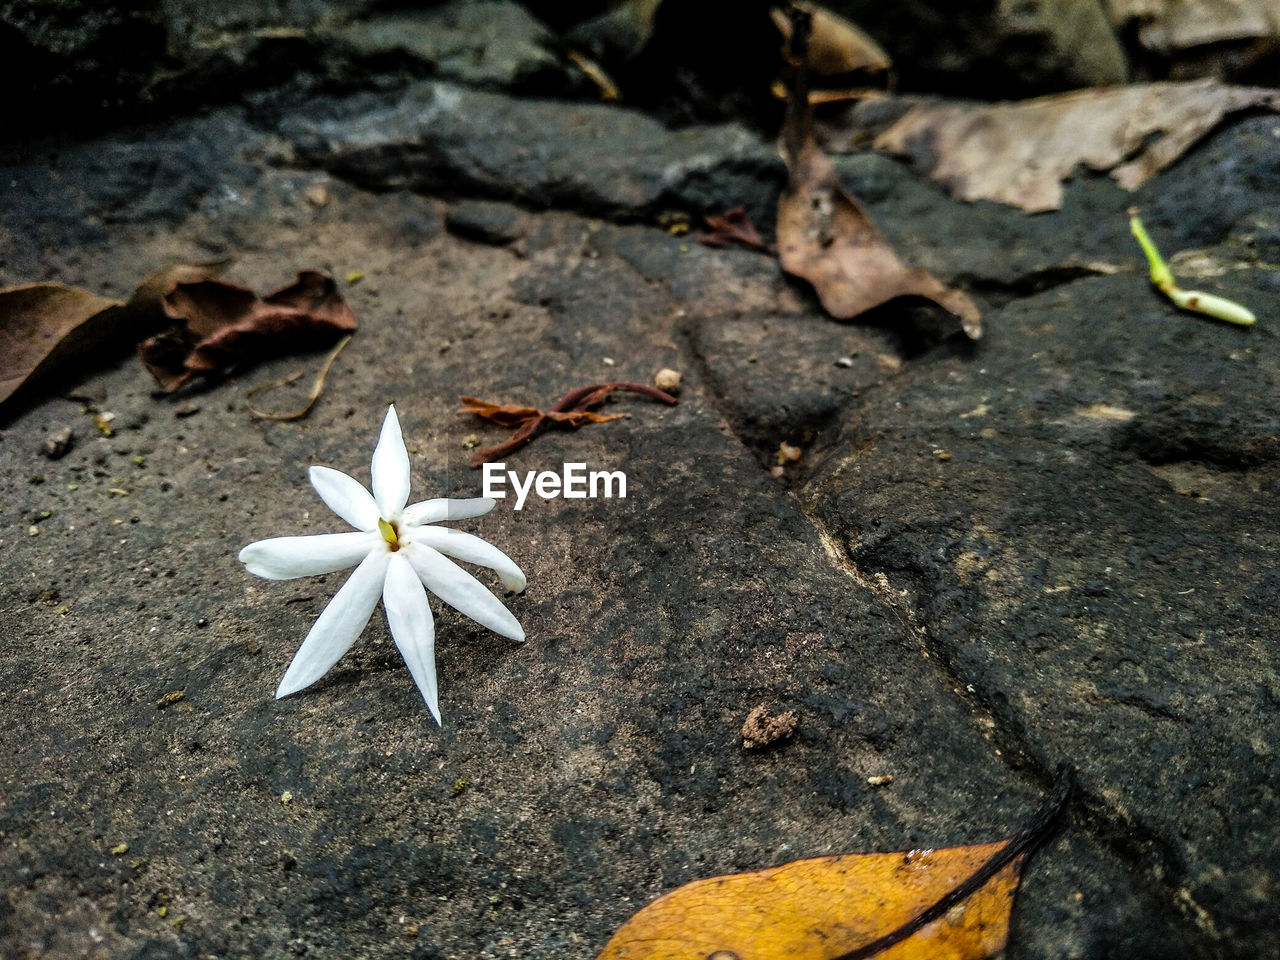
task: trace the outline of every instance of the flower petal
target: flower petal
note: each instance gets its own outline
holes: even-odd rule
[[[345,473],[325,466],[312,466],[309,472],[310,481],[326,505],[338,516],[359,530],[372,531],[376,529],[379,512],[377,504],[363,485]]]
[[[519,641],[524,641],[524,631],[509,610],[476,579],[439,552],[426,544],[410,542],[402,550],[427,589],[468,617],[503,636]]]
[[[295,655],[276,692],[276,697],[281,698],[305,688],[323,676],[353,644],[367,623],[381,593],[390,556],[390,552],[379,549],[368,554],[329,603],[316,621]]]
[[[410,465],[394,406],[390,404],[372,460],[371,466],[373,495],[382,517],[389,520],[395,517],[407,502],[410,486]]]
[[[425,590],[421,581],[401,551],[391,555],[383,589],[383,601],[392,635],[433,717],[441,724],[434,653],[434,625]]]
[[[361,532],[272,538],[249,544],[240,551],[238,558],[252,574],[267,579],[282,580],[328,573],[350,567],[365,558],[382,541],[378,535]]]
[[[527,582],[524,573],[505,553],[482,539],[465,532],[444,527],[427,526],[411,530],[411,542],[425,544],[445,555],[454,559],[487,567],[493,569],[508,589],[517,592],[524,591]]]
[[[482,516],[490,512],[496,504],[496,500],[485,497],[468,499],[438,498],[411,504],[402,511],[401,518],[404,523],[411,525],[418,525],[472,518]]]

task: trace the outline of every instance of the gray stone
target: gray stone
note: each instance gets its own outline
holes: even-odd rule
[[[562,74],[560,60],[550,49],[555,41],[550,32],[521,6],[508,0],[453,1],[419,11],[389,12],[321,30],[320,36],[364,61],[403,57],[430,68],[437,76],[464,84],[505,88],[537,81],[539,74]]]
[[[864,0],[836,0],[827,4],[865,29],[891,56],[907,90],[931,89],[995,100],[1125,81],[1128,75],[1127,58],[1100,0],[914,0],[890,5]]]
[[[237,278],[263,289],[282,264],[319,256],[382,271],[378,297],[350,288],[363,327],[308,421],[266,426],[246,420],[239,401],[249,385],[278,378],[291,359],[206,391],[199,418],[143,417],[156,404],[142,370],[128,365],[99,375],[118,420],[138,423],[126,443],[152,449],[124,499],[109,493],[114,478],[89,474],[95,445],[116,459],[126,441],[117,434],[50,464],[39,489],[4,470],[3,498],[17,510],[53,509],[62,524],[5,551],[0,654],[6,720],[22,732],[3,770],[3,871],[14,879],[3,949],[73,957],[100,927],[113,953],[382,954],[403,943],[441,957],[590,957],[637,906],[687,880],[838,851],[938,846],[1004,837],[1037,805],[1048,783],[997,755],[992,728],[925,648],[895,594],[829,552],[822,533],[723,424],[715,397],[678,344],[683,312],[709,317],[778,296],[776,273],[752,253],[720,275],[727,252],[691,248],[689,269],[728,279],[697,301],[678,299],[631,263],[638,245],[665,251],[673,238],[646,227],[601,227],[564,215],[544,215],[542,246],[527,259],[446,236],[410,243],[383,226],[426,202],[340,190],[292,228],[271,217]],[[544,405],[571,385],[606,376],[639,380],[672,362],[691,371],[675,409],[624,396],[605,407],[630,419],[547,435],[511,459],[511,468],[542,468],[572,459],[628,472],[626,501],[538,501],[516,514],[508,502],[471,528],[508,550],[530,573],[530,590],[508,601],[530,635],[523,646],[501,641],[446,609],[436,609],[445,727],[433,724],[377,617],[355,649],[312,691],[281,702],[270,698],[282,668],[343,575],[289,583],[250,580],[234,554],[250,538],[339,529],[305,487],[306,465],[323,461],[362,476],[384,401],[397,400],[419,495],[477,493],[462,438],[503,432],[455,413],[459,393]],[[1030,869],[1017,914],[1015,957],[1051,957],[1095,943],[1114,957],[1141,957],[1146,942],[1183,943],[1117,855],[1071,823]],[[796,737],[762,756],[743,751],[738,731],[758,703],[799,712]],[[48,428],[42,407],[15,421],[4,450],[24,450]],[[39,600],[54,588],[65,614]]]
[[[39,448],[41,453],[50,460],[58,460],[69,452],[73,445],[75,437],[73,428],[67,426],[56,430],[45,437]]]
[[[1066,761],[1080,766],[1086,807],[1112,820],[1116,844],[1200,919],[1201,932],[1226,956],[1266,953],[1275,935],[1269,924],[1280,888],[1269,827],[1280,813],[1270,783],[1280,736],[1275,706],[1280,684],[1269,649],[1279,626],[1275,605],[1280,546],[1272,532],[1269,498],[1280,483],[1280,414],[1270,382],[1279,360],[1273,337],[1177,313],[1136,276],[1089,279],[1012,303],[994,316],[978,356],[940,356],[898,378],[832,441],[801,497],[838,535],[855,565],[885,572],[891,584],[909,590],[933,652],[996,716],[1002,747],[1049,766]],[[1280,300],[1235,275],[1231,293],[1274,316]]]
[[[445,218],[445,227],[450,233],[463,239],[500,246],[512,243],[524,236],[527,229],[527,219],[519,209],[508,204],[490,201],[461,201],[450,206]]]
[[[765,316],[697,318],[692,327],[692,343],[706,369],[707,382],[739,436],[772,464],[780,443],[807,446],[849,405],[855,405],[862,391],[874,387],[901,369],[902,358],[894,336],[860,327],[845,327],[817,314],[789,316],[775,313]],[[837,365],[844,358],[848,365]]]
[[[434,193],[458,193],[613,216],[644,218],[670,208],[709,212],[745,205],[758,222],[772,221],[774,200],[785,176],[777,152],[740,126],[728,125],[671,131],[645,115],[605,105],[517,99],[445,84],[422,82],[392,96],[364,95],[317,105],[308,114],[284,120],[281,130],[294,141],[300,157],[368,187],[408,187]]]

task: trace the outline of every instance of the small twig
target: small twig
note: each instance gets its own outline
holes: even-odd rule
[[[280,387],[296,381],[303,375],[303,371],[298,370],[279,380],[257,386],[245,393],[245,406],[253,417],[277,421],[289,421],[303,418],[310,412],[324,388],[327,376],[338,356],[352,338],[350,334],[341,339],[325,360],[312,386],[306,405],[298,411],[287,413],[274,413],[259,410],[248,402],[251,397]]]
[[[809,102],[809,90],[808,53],[812,22],[811,13],[789,3],[785,11],[793,26],[790,44],[791,55],[797,66],[789,97],[781,135],[784,157],[799,157],[808,138],[811,122],[811,106]]]
[[[621,94],[617,86],[604,70],[592,60],[575,50],[568,50],[565,56],[590,80],[598,87],[602,101],[617,101],[621,99]]]
[[[626,382],[605,384],[593,384],[571,390],[545,411],[536,408],[513,405],[497,405],[466,396],[459,398],[464,405],[459,412],[476,414],[507,426],[519,425],[515,433],[504,442],[475,452],[470,461],[472,469],[499,459],[527,444],[549,424],[575,429],[589,422],[602,422],[620,418],[626,414],[606,415],[594,413],[589,409],[600,404],[610,392],[625,391],[641,394],[670,405],[677,404],[677,399],[664,391],[642,384]]]

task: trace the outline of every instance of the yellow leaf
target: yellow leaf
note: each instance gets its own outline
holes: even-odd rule
[[[897,931],[962,884],[1006,846],[998,843],[920,851],[846,855],[804,860],[765,870],[695,881],[667,894],[633,916],[611,939],[597,960],[733,960],[831,960]],[[1022,861],[1021,856],[1014,859],[974,893],[903,940],[874,954],[884,960],[980,960],[1005,948],[1009,915]]]
[[[1074,785],[1074,770],[1064,766],[1058,772],[1054,789],[1042,809],[1005,842],[891,853],[851,854],[804,860],[758,871],[694,881],[662,897],[637,913],[617,931],[596,960],[937,960],[984,960],[1002,952],[1007,944],[1009,918],[1024,859],[1047,836],[1069,800]]]

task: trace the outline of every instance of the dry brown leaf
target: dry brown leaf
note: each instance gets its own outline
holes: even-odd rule
[[[541,411],[536,408],[514,404],[497,404],[468,396],[459,397],[464,407],[458,412],[472,413],[507,427],[514,427],[541,416]]]
[[[1003,842],[927,850],[834,856],[798,861],[765,870],[693,881],[662,897],[632,916],[614,935],[596,960],[870,960],[981,960],[999,955],[1007,945],[1010,912],[1025,858],[1049,833],[1072,792],[1073,772],[1063,768],[1049,800],[1022,829]]]
[[[846,320],[898,297],[913,296],[929,299],[958,317],[967,336],[975,340],[982,335],[980,310],[963,291],[948,287],[926,270],[906,267],[862,208],[841,186],[832,163],[814,141],[807,69],[800,67],[791,91],[779,147],[788,168],[788,183],[779,200],[777,231],[778,258],[784,270],[811,282],[828,314]],[[805,62],[811,15],[795,7],[790,12],[793,25],[792,44],[800,63]]]
[[[833,76],[857,71],[878,72],[889,69],[892,64],[891,58],[873,39],[853,23],[825,8],[802,2],[793,5],[808,13],[811,19],[811,31],[808,44],[807,65],[812,72],[821,76]],[[791,49],[792,27],[787,14],[778,8],[773,8],[770,15],[784,39],[784,56],[795,62]]]
[[[917,104],[876,139],[875,146],[896,154],[913,156],[957,197],[969,201],[984,199],[1005,203],[1032,213],[1060,208],[1063,182],[1081,164],[1098,171],[1109,171],[1121,186],[1131,191],[1172,163],[1231,112],[1254,108],[1280,110],[1280,90],[1228,86],[1212,79],[1190,83],[1163,83],[1094,89],[1018,102],[989,105],[930,103]],[[828,145],[839,150],[838,139]]]
[[[780,262],[783,269],[812,283],[826,311],[836,318],[847,319],[901,296],[917,296],[933,301],[959,318],[966,334],[975,340],[982,335],[981,312],[963,291],[948,287],[926,270],[906,267],[862,208],[840,185],[831,161],[814,142],[807,113],[796,136],[783,135],[783,154],[789,170],[789,182],[779,201],[777,240]]]
[[[703,217],[710,232],[699,237],[699,243],[713,247],[722,247],[740,245],[763,252],[769,252],[769,248],[750,219],[743,207],[736,207],[720,215],[708,214]]]
[[[191,283],[217,279],[231,263],[231,257],[190,264],[178,264],[156,270],[143,279],[127,303],[128,309],[148,312],[148,319],[158,327],[168,322],[168,315],[164,312],[163,300],[178,283]]]
[[[184,321],[180,327],[142,342],[138,348],[142,360],[164,391],[172,392],[195,375],[213,373],[235,364],[293,351],[316,349],[357,328],[357,322],[333,279],[312,271],[302,271],[294,284],[260,299],[250,290],[233,284],[211,280],[176,284],[163,301],[165,311],[172,319]]]
[[[38,381],[58,370],[81,364],[92,358],[132,347],[140,338],[156,330],[164,319],[159,302],[175,281],[216,275],[227,261],[219,261],[203,264],[181,265],[158,270],[144,279],[126,303],[101,297],[84,290],[57,284],[37,284],[0,290],[0,404],[25,383]]]
[[[64,362],[86,355],[110,340],[120,319],[120,302],[81,289],[52,283],[21,286],[0,290],[0,403],[7,399],[23,384],[46,375]]]

